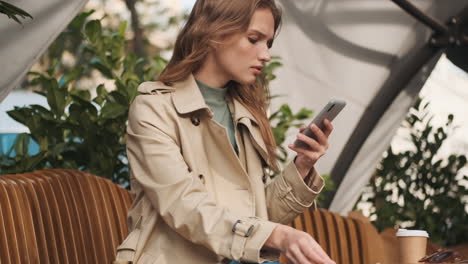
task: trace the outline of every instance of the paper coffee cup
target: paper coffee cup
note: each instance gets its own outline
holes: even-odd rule
[[[422,264],[418,261],[426,255],[426,250],[427,240],[429,236],[427,232],[423,230],[415,230],[399,229],[396,235],[398,237],[399,245],[399,254],[400,264]]]

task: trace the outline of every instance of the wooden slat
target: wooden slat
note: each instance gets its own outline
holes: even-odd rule
[[[23,263],[25,259],[24,260],[24,255],[28,253],[24,251],[22,255],[21,249],[26,245],[25,237],[22,228],[24,224],[23,216],[22,215],[22,211],[18,203],[20,198],[17,192],[18,187],[16,183],[7,178],[3,179],[8,183],[7,192],[10,199],[9,200],[11,211],[11,220],[12,218],[14,223],[13,228],[8,231],[15,233],[16,241],[13,242],[14,245],[13,250],[17,252],[11,252],[18,257],[18,263]]]
[[[86,231],[87,228],[84,225],[83,215],[85,212],[84,210],[80,210],[80,206],[84,206],[80,202],[79,196],[74,193],[73,190],[71,179],[73,175],[68,174],[66,170],[54,170],[56,177],[60,178],[60,182],[62,186],[64,193],[66,194],[69,211],[68,211],[70,215],[72,228],[72,233],[74,241],[74,251],[73,255],[76,263],[88,263],[93,259],[88,258],[89,254],[86,249]]]
[[[317,230],[317,234],[315,238],[316,240],[321,246],[328,255],[330,251],[328,244],[328,242],[327,233],[328,233],[326,224],[322,215],[322,209],[318,209],[320,210],[315,210],[312,215],[314,220],[313,222],[315,226],[315,230]]]
[[[27,194],[29,201],[31,205],[31,213],[38,253],[39,261],[34,263],[48,263],[50,258],[49,257],[49,253],[47,249],[47,244],[51,242],[46,237],[45,229],[45,225],[49,225],[51,223],[45,223],[44,220],[43,214],[41,210],[40,202],[38,194],[37,181],[37,177],[32,177],[28,174],[26,175],[12,175],[15,177],[22,178],[24,181],[25,191]]]
[[[61,220],[61,224],[64,232],[64,245],[68,254],[67,259],[70,263],[79,263],[78,253],[79,249],[78,248],[80,243],[77,241],[79,238],[78,230],[75,228],[78,224],[74,210],[72,209],[74,201],[65,185],[64,176],[60,174],[55,170],[48,170],[44,172],[50,177],[53,183],[52,187],[57,198],[58,211],[57,212],[60,216]]]
[[[0,205],[1,214],[2,218],[0,219],[2,227],[0,235],[2,235],[2,239],[0,241],[1,253],[0,258],[0,262],[6,264],[15,263],[19,263],[19,257],[17,247],[18,249],[16,234],[14,227],[14,222],[10,200],[9,194],[7,190],[8,186],[7,182],[0,177]]]
[[[100,218],[102,219],[104,227],[103,233],[105,237],[104,238],[107,243],[105,243],[105,249],[103,257],[106,257],[102,260],[106,263],[111,262],[114,257],[114,250],[118,245],[118,240],[115,228],[117,224],[114,220],[113,207],[113,203],[110,199],[109,190],[104,186],[108,183],[103,179],[96,179],[96,183],[97,182],[95,186],[99,189],[98,198],[101,203],[103,210],[100,211]]]
[[[339,258],[338,248],[337,231],[335,223],[333,219],[332,213],[328,211],[322,210],[321,212],[323,217],[325,220],[325,224],[327,232],[327,243],[329,251],[328,253],[331,259],[335,261]]]
[[[18,240],[17,240],[20,252],[21,263],[36,263],[39,261],[37,240],[36,236],[35,227],[33,223],[30,200],[25,189],[26,184],[22,177],[15,177],[10,175],[3,178],[10,181],[9,187],[16,194],[12,197],[12,201],[16,209],[12,210],[15,214],[15,227],[17,228]]]
[[[69,253],[67,250],[67,246],[68,242],[66,241],[65,234],[64,226],[65,220],[63,215],[61,215],[61,210],[57,196],[60,195],[54,187],[57,183],[51,175],[49,175],[48,171],[43,171],[41,172],[34,172],[33,174],[43,180],[39,182],[43,191],[44,198],[47,202],[50,218],[51,219],[47,222],[51,225],[50,229],[52,232],[46,234],[47,239],[51,239],[53,233],[55,243],[48,249],[54,251],[55,251],[58,258],[53,260],[56,261],[50,263],[57,263],[64,264],[69,263]]]
[[[126,219],[127,212],[131,204],[126,204],[123,197],[122,193],[127,192],[127,191],[115,185],[108,185],[111,198],[110,198],[115,204],[115,209],[114,213],[115,213],[114,217],[117,222],[118,240],[119,245],[123,240],[128,232],[127,227],[127,217]]]
[[[302,219],[301,217],[303,216],[299,216],[295,218],[293,222],[293,227],[299,230],[304,230]]]
[[[312,219],[312,211],[308,209],[301,215],[301,219],[302,218],[304,223],[304,227],[305,228],[301,229],[308,233],[313,237],[315,238],[317,234],[317,230],[314,227],[314,219]]]
[[[360,251],[359,247],[361,246],[360,241],[358,237],[356,226],[352,220],[347,219],[345,222],[345,225],[348,236],[349,234],[348,241],[349,243],[348,248],[350,259],[350,263],[353,264],[361,264],[360,259],[361,259],[360,255]]]
[[[95,229],[93,234],[96,241],[98,241],[98,248],[96,248],[99,259],[99,263],[102,263],[107,257],[107,253],[108,243],[106,239],[106,235],[105,235],[108,230],[107,222],[103,213],[105,209],[104,205],[102,202],[102,198],[99,192],[98,184],[96,178],[83,177],[88,183],[89,187],[93,190],[90,197],[93,202],[89,202],[93,205],[91,208],[91,214],[93,214],[95,219],[95,223],[94,225]]]
[[[93,203],[92,197],[90,197],[93,190],[89,186],[88,182],[83,179],[83,175],[74,172],[71,178],[73,182],[72,189],[77,198],[78,196],[77,202],[80,203],[79,207],[82,211],[81,215],[84,225],[83,235],[85,236],[86,250],[89,253],[88,258],[88,263],[99,263],[100,257],[98,256],[99,248],[101,248],[102,241],[97,241],[94,234],[96,227],[95,228],[97,216],[95,212],[95,206],[91,203]]]
[[[336,231],[336,236],[338,252],[338,259],[334,262],[338,263],[347,264],[349,263],[349,253],[347,249],[349,245],[348,238],[347,234],[346,236],[346,231],[344,221],[344,217],[341,216],[336,214],[332,214],[336,228],[337,232]]]

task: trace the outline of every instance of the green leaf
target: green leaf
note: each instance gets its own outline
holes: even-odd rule
[[[82,74],[83,70],[83,68],[79,66],[78,66],[75,68],[70,72],[66,74],[61,78],[59,82],[59,86],[66,89],[69,83],[76,80]]]
[[[34,104],[29,107],[34,111],[34,112],[39,114],[41,118],[45,119],[46,120],[54,120],[54,117],[52,112],[44,107],[40,105],[38,105]]]
[[[127,26],[127,21],[122,21],[119,27],[119,35],[123,37],[125,36],[125,34]]]
[[[80,108],[80,112],[85,112],[85,111],[91,114],[91,119],[94,120],[97,118],[98,112],[95,106],[89,101],[87,101],[87,99],[80,96],[72,95],[71,96],[72,98],[74,103],[78,104],[84,108]]]
[[[69,110],[69,120],[74,124],[79,124],[79,119],[81,112],[83,112],[82,106],[76,103],[74,103],[70,105]]]
[[[296,112],[295,118],[299,120],[303,120],[312,117],[314,112],[312,110],[305,108],[301,108],[297,114]]]
[[[15,6],[4,1],[0,1],[0,13],[2,13],[6,15],[11,19],[15,20],[17,23],[22,24],[22,22],[16,17],[19,16],[24,19],[28,17],[32,19],[34,18],[28,13],[22,9]]]
[[[113,75],[112,71],[107,65],[103,63],[101,59],[97,58],[93,58],[90,63],[90,66],[96,69],[100,72],[106,77],[110,79],[113,79]]]
[[[57,81],[54,79],[50,79],[48,83],[45,88],[47,92],[47,101],[53,113],[59,118],[64,114],[64,112],[66,105],[67,90],[62,88],[63,89],[59,88]]]
[[[33,92],[42,96],[47,97],[46,93],[42,91],[33,91]]]
[[[18,136],[15,141],[14,146],[15,151],[16,155],[21,157],[26,156],[28,156],[29,145],[30,141],[30,137],[28,134],[24,133],[23,133],[19,135]]]
[[[126,97],[127,95],[122,93],[121,91],[115,90],[111,92],[110,92],[106,97],[109,102],[115,103],[123,105],[127,105],[128,103],[128,101]]]
[[[14,110],[7,111],[7,114],[12,118],[20,123],[29,127],[28,125],[28,121],[31,114],[31,110],[26,108],[20,108],[15,106],[14,109]]]
[[[36,169],[41,169],[36,167],[44,160],[45,156],[46,156],[44,152],[41,152],[31,157],[26,161],[25,166],[27,171],[32,171]]]
[[[128,108],[126,105],[124,105],[112,102],[109,102],[105,104],[101,111],[101,118],[106,119],[113,119],[123,115],[127,112]]]
[[[291,109],[288,104],[283,104],[282,106],[281,104],[280,111],[284,116],[288,118],[288,119],[293,117],[293,115]]]
[[[69,27],[70,28],[73,30],[80,31],[83,26],[87,18],[95,12],[95,10],[91,10],[87,12],[83,12],[78,15],[70,22]]]
[[[102,29],[101,24],[99,20],[92,20],[88,22],[87,22],[85,26],[85,36],[89,39],[91,43],[95,43],[99,42],[102,34]]]
[[[89,102],[90,102],[91,98],[91,95],[89,91],[87,90],[72,89],[70,92],[70,93],[72,96],[72,98],[80,98],[76,100],[84,101]]]
[[[101,84],[96,88],[98,96],[105,97],[108,93],[104,85],[105,84]]]

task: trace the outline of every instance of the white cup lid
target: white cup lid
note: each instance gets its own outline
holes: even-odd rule
[[[424,230],[415,230],[399,229],[397,233],[396,234],[397,237],[412,237],[416,236],[423,237],[429,237],[428,233]]]

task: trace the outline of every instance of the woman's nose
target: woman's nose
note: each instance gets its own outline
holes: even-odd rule
[[[259,55],[259,60],[265,62],[269,62],[271,59],[270,53],[268,48],[263,48],[258,52],[260,52]]]

